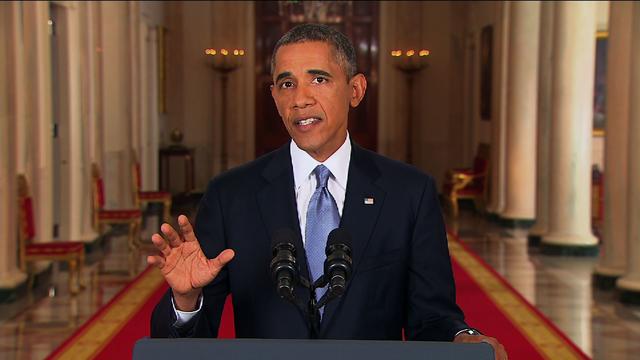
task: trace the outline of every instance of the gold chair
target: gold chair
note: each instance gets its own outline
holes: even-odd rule
[[[172,205],[172,196],[170,192],[162,191],[141,191],[141,173],[140,164],[135,154],[133,154],[132,174],[133,196],[136,207],[144,206],[150,203],[163,203],[163,218],[165,222],[171,222],[171,217],[170,213]]]
[[[33,286],[34,276],[34,269],[29,263],[41,261],[62,261],[68,263],[69,273],[69,290],[72,295],[78,294],[79,289],[84,287],[82,283],[82,273],[85,260],[85,256],[84,243],[79,241],[57,241],[46,243],[34,243],[33,239],[35,236],[35,220],[33,210],[33,202],[26,177],[19,173],[18,179],[19,234],[20,269],[29,274],[29,289]]]
[[[94,163],[92,167],[93,193],[93,220],[98,232],[103,235],[105,225],[109,225],[128,224],[128,244],[132,258],[137,256],[140,244],[140,232],[142,220],[142,213],[140,208],[122,209],[104,209],[105,199],[104,183],[98,166]],[[133,268],[130,272],[134,272]]]
[[[473,199],[477,211],[482,209],[487,191],[487,177],[489,165],[489,155],[490,151],[489,144],[479,144],[472,168],[452,169],[446,173],[442,191],[443,195],[449,204],[453,216],[457,217],[459,213],[458,199]]]

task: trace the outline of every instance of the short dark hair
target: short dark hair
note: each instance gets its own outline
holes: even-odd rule
[[[356,52],[349,38],[341,32],[323,24],[302,24],[296,26],[283,35],[275,45],[271,58],[271,74],[273,74],[275,67],[275,59],[278,49],[285,45],[299,43],[315,41],[325,42],[333,46],[336,52],[336,57],[347,76],[347,80],[351,79],[356,73],[357,68],[356,59]]]

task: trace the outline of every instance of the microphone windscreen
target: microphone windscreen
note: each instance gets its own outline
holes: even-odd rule
[[[275,231],[272,235],[271,241],[272,249],[278,245],[283,244],[290,244],[294,245],[296,236],[295,232],[289,228],[280,228]]]
[[[347,231],[342,228],[336,228],[329,233],[327,242],[326,246],[329,247],[338,244],[342,244],[347,245],[351,249],[351,236]]]

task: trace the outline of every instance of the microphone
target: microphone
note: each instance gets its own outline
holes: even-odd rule
[[[345,229],[337,228],[330,232],[325,251],[327,257],[324,264],[324,275],[328,282],[328,295],[332,297],[340,297],[346,290],[346,284],[351,274],[352,269],[351,246],[351,238],[349,234]]]
[[[296,284],[299,280],[299,275],[298,266],[296,262],[296,251],[294,243],[296,234],[291,229],[285,228],[281,228],[274,232],[272,238],[272,260],[270,264],[270,271],[272,279],[275,282],[278,295],[282,298],[290,301],[294,301],[294,289]]]

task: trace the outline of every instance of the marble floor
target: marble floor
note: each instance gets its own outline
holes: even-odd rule
[[[502,228],[468,209],[463,209],[458,219],[446,218],[448,228],[457,232],[461,240],[476,252],[529,301],[533,304],[562,330],[586,353],[596,359],[637,359],[640,352],[640,307],[625,305],[618,301],[616,291],[602,291],[593,287],[591,278],[597,259],[540,255],[537,248],[528,245],[526,231],[518,231]],[[67,292],[66,271],[54,267],[48,281],[41,281],[34,290],[19,297],[16,301],[0,305],[0,359],[43,359],[130,281],[128,255],[125,235],[116,232],[106,240],[103,247],[84,273],[87,286],[79,295],[73,297]],[[159,211],[146,214],[142,234],[143,239],[148,239],[160,226]],[[185,213],[192,218],[194,214],[194,203],[177,204],[173,212]],[[55,284],[55,297],[51,290]],[[101,260],[103,269],[98,269]]]
[[[574,342],[577,346],[594,359],[621,360],[640,358],[640,306],[626,305],[617,300],[619,295],[615,290],[601,290],[592,285],[592,277],[597,261],[597,257],[575,257],[542,255],[538,247],[528,245],[527,230],[515,230],[502,228],[484,217],[468,210],[462,212],[458,219],[446,218],[447,226],[458,234],[459,238],[500,274],[532,304],[536,307]]]

